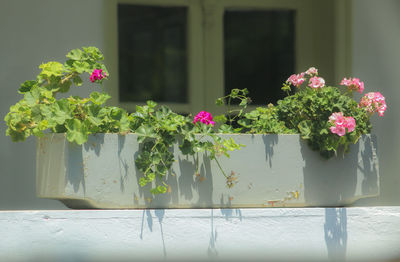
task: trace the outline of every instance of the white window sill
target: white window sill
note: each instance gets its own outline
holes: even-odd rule
[[[386,207],[316,208],[231,209],[108,210],[74,210],[0,211],[0,234],[2,238],[0,245],[0,261],[99,261],[188,260],[202,261],[211,259],[235,261],[263,260],[274,261],[350,261],[384,261],[400,257],[400,207]]]

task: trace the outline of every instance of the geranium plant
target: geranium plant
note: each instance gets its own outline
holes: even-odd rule
[[[195,115],[184,116],[173,112],[165,106],[159,106],[153,101],[147,101],[146,105],[137,107],[134,113],[128,114],[124,109],[105,105],[110,96],[103,91],[93,91],[87,99],[76,96],[57,98],[58,93],[67,93],[73,84],[78,87],[83,85],[81,74],[88,73],[91,84],[100,84],[110,76],[102,61],[104,57],[96,47],[86,47],[70,51],[64,64],[57,62],[49,62],[39,66],[41,71],[35,80],[24,81],[18,92],[24,97],[10,108],[10,112],[4,117],[8,127],[6,133],[14,141],[22,141],[32,135],[40,137],[48,132],[65,133],[68,141],[79,144],[86,143],[90,134],[102,133],[137,134],[141,149],[135,161],[136,166],[143,176],[138,180],[141,186],[152,184],[152,193],[168,193],[169,187],[165,178],[175,160],[171,150],[172,146],[177,142],[182,153],[186,155],[194,155],[200,152],[206,152],[211,159],[216,161],[227,181],[227,187],[235,185],[234,171],[228,176],[218,162],[218,157],[222,155],[229,157],[229,151],[240,149],[243,145],[239,145],[231,138],[222,138],[218,133],[300,134],[302,138],[308,141],[310,146],[327,158],[332,157],[342,145],[346,151],[351,143],[356,143],[362,134],[369,133],[371,129],[370,118],[375,111],[382,117],[386,109],[385,98],[379,93],[367,93],[358,104],[352,97],[352,92],[356,91],[362,93],[365,84],[356,78],[344,78],[341,83],[341,88],[326,86],[323,78],[318,75],[318,70],[312,67],[305,72],[290,76],[281,89],[288,93],[287,97],[277,102],[277,105],[267,105],[248,112],[247,107],[251,100],[246,89],[234,89],[229,95],[215,100],[218,105],[228,105],[228,113],[213,118],[210,112],[202,111]],[[239,109],[230,106],[235,100],[239,100]],[[294,95],[289,95],[293,87],[295,91]]]

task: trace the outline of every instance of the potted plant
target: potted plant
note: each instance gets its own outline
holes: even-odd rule
[[[228,96],[217,99],[217,105],[228,105],[228,113],[213,118],[209,112],[203,111],[194,116],[182,116],[152,101],[148,101],[145,106],[138,106],[136,112],[129,114],[122,108],[103,105],[110,97],[106,92],[93,91],[87,99],[75,96],[57,98],[58,94],[68,92],[72,85],[82,86],[82,73],[88,73],[93,84],[100,84],[109,77],[101,52],[95,46],[69,51],[66,63],[50,62],[39,66],[41,71],[35,80],[24,81],[19,91],[24,97],[11,108],[5,119],[8,126],[7,133],[13,141],[22,141],[32,135],[37,136],[37,196],[58,199],[71,208],[152,208],[296,206],[332,206],[349,204],[360,198],[374,196],[379,193],[379,173],[376,152],[376,137],[367,134],[371,131],[370,117],[375,112],[382,116],[386,109],[385,98],[379,93],[367,93],[358,104],[352,97],[352,91],[363,92],[364,84],[358,78],[342,79],[342,89],[326,86],[323,78],[319,77],[317,69],[311,68],[303,73],[290,76],[281,89],[289,94],[275,105],[267,105],[248,112],[247,106],[250,101],[247,90],[234,89]],[[229,109],[234,100],[238,100],[239,106]],[[291,86],[295,86],[294,94]]]

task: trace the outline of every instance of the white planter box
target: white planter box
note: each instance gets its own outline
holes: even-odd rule
[[[226,181],[215,161],[210,161],[205,153],[198,156],[200,174],[196,174],[194,157],[183,156],[176,145],[174,151],[176,161],[166,181],[172,188],[168,194],[152,195],[148,187],[140,187],[138,182],[140,175],[134,163],[139,148],[136,135],[100,134],[90,136],[88,142],[81,146],[68,142],[64,134],[49,134],[37,141],[37,195],[42,198],[58,199],[71,208],[213,208],[330,206],[339,206],[348,205],[361,198],[377,196],[379,192],[379,169],[376,151],[376,138],[370,135],[363,136],[357,144],[352,146],[350,152],[344,156],[326,160],[321,157],[318,152],[311,151],[306,143],[297,135],[231,135],[237,143],[246,145],[246,147],[231,153],[231,158],[220,157],[219,162],[226,173],[236,172],[238,183],[231,188],[226,187]]]

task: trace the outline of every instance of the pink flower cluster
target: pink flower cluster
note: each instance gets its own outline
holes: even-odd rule
[[[358,93],[362,93],[364,90],[364,82],[361,82],[359,78],[348,78],[350,79],[343,78],[340,84],[348,87],[350,90],[354,90],[360,92]]]
[[[318,69],[314,68],[315,67],[310,67],[305,73],[310,76],[318,75]]]
[[[305,81],[304,74],[305,73],[301,73],[299,74],[293,74],[287,79],[287,83],[288,82],[294,86],[297,86],[295,87],[299,88],[301,84]]]
[[[289,77],[286,82],[290,84],[299,88],[302,83],[306,80],[304,75],[307,75],[311,77],[309,80],[308,86],[316,89],[325,86],[325,81],[322,77],[318,77],[318,71],[315,67],[311,67],[305,72],[303,72],[299,74],[294,74]]]
[[[93,83],[97,80],[101,80],[107,76],[103,71],[102,69],[94,69],[94,71],[92,73],[90,77],[90,81]]]
[[[329,117],[329,121],[333,126],[330,127],[331,132],[340,136],[342,136],[346,134],[346,128],[348,133],[354,131],[356,125],[355,120],[353,117],[345,117],[342,112],[337,112],[339,113],[334,113]]]
[[[216,122],[212,121],[213,119],[212,115],[208,112],[204,111],[200,111],[194,118],[193,124],[194,122],[194,124],[200,121],[200,122],[205,124],[207,125],[211,124],[213,127],[215,123]]]
[[[363,96],[360,103],[359,102],[359,106],[364,108],[370,113],[378,112],[379,116],[383,116],[387,108],[386,104],[385,99],[380,92],[369,92]]]
[[[309,83],[308,85],[309,87],[317,89],[318,88],[323,88],[321,87],[325,86],[325,80],[321,77],[313,76],[315,77],[313,77],[309,79]]]

